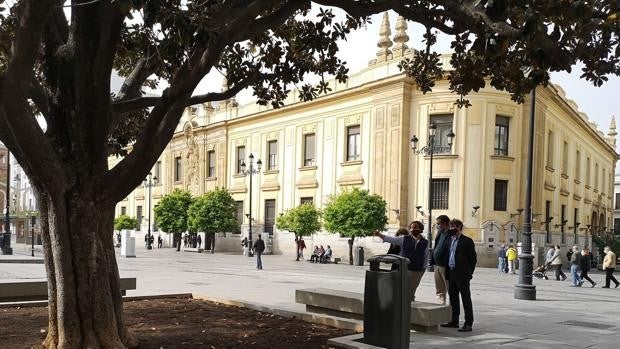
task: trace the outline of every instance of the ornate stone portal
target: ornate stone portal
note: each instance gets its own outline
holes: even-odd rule
[[[195,196],[199,195],[199,157],[199,149],[196,141],[196,137],[193,126],[194,122],[191,121],[185,124],[184,131],[187,149],[185,156],[185,168],[187,169],[185,179],[186,190]]]

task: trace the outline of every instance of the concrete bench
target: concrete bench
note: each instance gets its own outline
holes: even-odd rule
[[[360,293],[329,289],[319,288],[311,289],[297,289],[295,295],[296,303],[306,304],[306,311],[351,319],[363,320],[364,294]],[[421,302],[411,302],[411,328],[417,331],[429,333],[434,333],[438,331],[438,325],[451,322],[451,307],[447,305]]]
[[[337,258],[331,258],[324,263],[325,264],[337,264],[341,262],[341,258],[335,257]],[[305,261],[312,262],[311,259],[308,259]],[[317,263],[319,263],[318,261]]]
[[[202,248],[183,248],[181,249],[185,252],[192,252],[201,253],[205,250]]]
[[[22,280],[18,281],[0,281],[0,302],[18,302],[35,301],[48,300],[48,295],[47,280]],[[121,278],[120,281],[121,292],[123,296],[126,295],[127,290],[136,290],[136,278]]]

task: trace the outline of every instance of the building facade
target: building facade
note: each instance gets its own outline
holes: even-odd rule
[[[1,208],[0,212],[4,213],[6,205],[6,194],[7,182],[6,178],[7,174],[8,156],[8,149],[0,142],[0,205]],[[0,231],[3,231],[3,228],[0,228]],[[2,222],[4,221],[2,218]]]
[[[620,173],[616,173],[614,183],[614,203],[613,220],[614,218],[613,225],[613,231],[614,235],[620,235]]]
[[[152,170],[159,183],[153,189],[153,204],[177,187],[198,195],[218,187],[228,188],[236,199],[241,230],[218,236],[215,249],[241,252],[240,240],[247,234],[250,190],[252,195],[253,232],[264,232],[274,253],[294,254],[293,234],[276,230],[274,223],[277,215],[301,203],[311,202],[321,209],[328,197],[353,186],[364,188],[382,196],[388,204],[389,232],[405,225],[413,219],[427,222],[428,204],[433,204],[433,219],[442,213],[463,220],[466,234],[476,241],[481,265],[494,265],[499,244],[519,244],[523,218],[529,102],[521,106],[511,100],[509,94],[488,87],[468,96],[472,107],[459,109],[454,104],[456,96],[448,91],[448,81],[438,81],[432,93],[421,94],[414,81],[401,73],[397,66],[401,58],[415,53],[408,49],[400,20],[392,49],[388,30],[383,30],[377,55],[364,70],[350,75],[346,83],[331,82],[332,92],[303,104],[293,92],[282,108],[273,109],[252,104],[240,106],[234,99],[187,108],[172,140]],[[540,256],[546,245],[591,244],[590,234],[612,227],[612,198],[616,160],[614,124],[606,137],[565,95],[560,86],[551,85],[537,89],[532,211],[534,215],[533,238],[535,256]],[[414,155],[408,141],[415,134],[421,146],[427,143],[430,123],[437,125],[436,144],[447,145],[449,132],[455,132],[454,144],[433,158],[433,197],[429,199],[430,157]],[[146,189],[140,187],[117,205],[117,216],[124,213],[139,218],[146,225],[147,204]],[[331,245],[336,257],[346,257],[348,253],[347,238],[321,231],[306,239],[306,246]],[[376,237],[357,239],[354,247],[364,247],[367,254],[383,253],[388,249]],[[241,164],[251,154],[264,165],[259,174],[247,178],[241,172]],[[449,56],[443,56],[444,67],[449,67]]]
[[[31,186],[28,178],[22,168],[14,157],[10,155],[5,146],[0,144],[0,205],[2,208],[2,231],[4,228],[5,215],[7,203],[6,198],[7,173],[7,167],[10,160],[10,176],[9,180],[10,188],[9,208],[10,220],[10,225],[13,242],[31,244],[33,227],[31,217],[38,215],[37,203],[34,190]],[[38,227],[35,224],[34,241],[37,245],[41,245],[41,239]]]

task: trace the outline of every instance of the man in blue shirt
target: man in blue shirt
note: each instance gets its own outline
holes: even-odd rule
[[[455,328],[459,328],[460,305],[459,296],[462,301],[465,314],[465,322],[462,328],[459,329],[460,332],[468,332],[472,331],[473,319],[473,307],[471,298],[470,283],[477,261],[477,256],[475,250],[475,245],[472,239],[462,234],[463,224],[460,220],[454,219],[450,221],[450,229],[455,231],[448,241],[449,248],[448,265],[446,269],[446,275],[449,282],[449,297],[452,310],[452,321],[441,325],[442,327]]]
[[[410,225],[410,234],[393,237],[384,235],[377,231],[374,232],[374,235],[380,237],[384,242],[388,242],[401,247],[400,256],[405,257],[409,259],[408,272],[410,287],[410,296],[411,302],[415,302],[415,294],[426,268],[427,260],[427,255],[428,241],[421,234],[424,228],[423,224],[418,221],[413,221]]]

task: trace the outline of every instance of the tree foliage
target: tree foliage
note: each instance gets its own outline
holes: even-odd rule
[[[323,212],[324,224],[326,230],[335,233],[339,233],[344,236],[353,237],[360,237],[367,236],[375,230],[384,230],[387,220],[386,211],[387,205],[384,199],[380,196],[376,194],[370,194],[368,190],[363,190],[355,188],[330,197]]]
[[[300,236],[304,236],[313,234],[321,229],[321,211],[312,204],[307,203],[288,210],[276,219],[276,227],[281,230],[287,230],[295,233]]]
[[[114,219],[114,229],[117,230],[133,230],[138,228],[139,223],[136,218],[131,217],[127,215],[121,215]]]
[[[182,233],[188,230],[188,210],[194,200],[189,192],[176,189],[171,193],[164,196],[154,208],[155,218],[157,220],[159,228],[168,233]]]
[[[236,211],[235,202],[229,191],[224,188],[216,188],[216,189],[206,193],[195,199],[189,208],[188,215],[188,225],[190,230],[198,232],[212,233],[230,232],[235,231],[239,225],[235,216]]]
[[[592,240],[597,247],[600,256],[603,256],[604,254],[603,250],[605,246],[609,246],[611,250],[617,253],[620,253],[620,239],[618,236],[611,234],[592,234]]]

